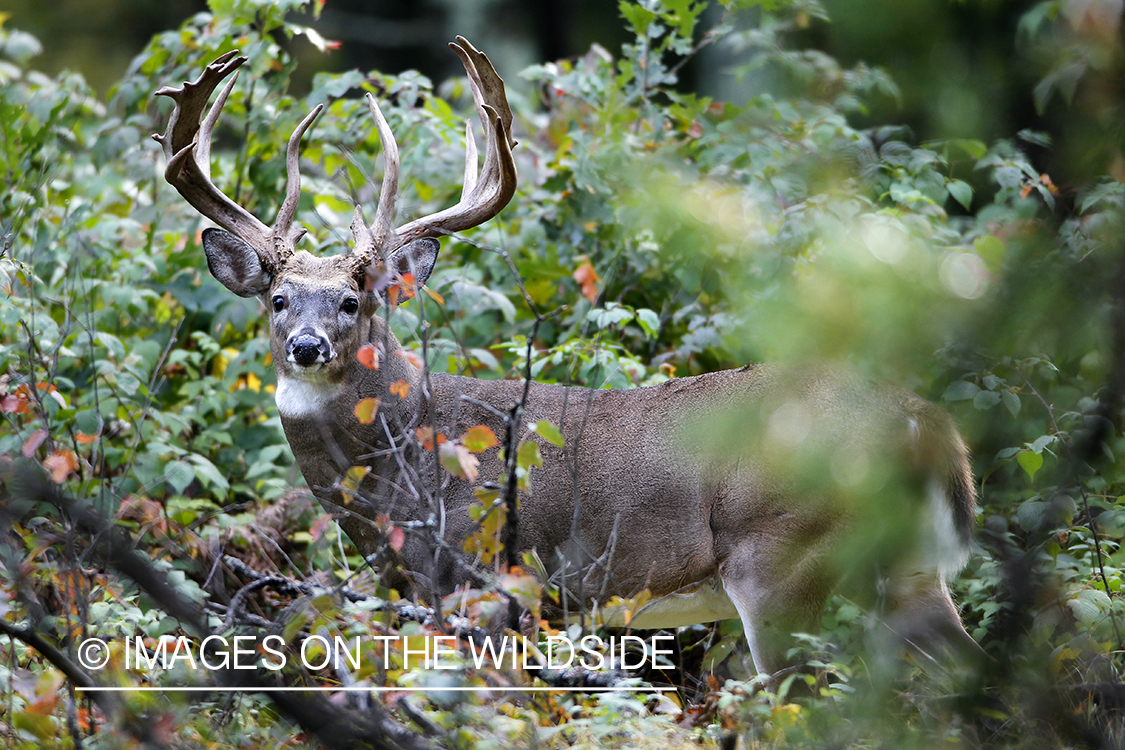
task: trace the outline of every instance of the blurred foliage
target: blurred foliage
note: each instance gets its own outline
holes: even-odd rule
[[[840,601],[805,647],[831,674],[826,697],[814,702],[761,691],[746,663],[737,622],[682,629],[678,691],[662,699],[564,694],[516,702],[424,691],[396,699],[404,716],[422,715],[451,746],[567,745],[632,747],[713,744],[735,732],[750,746],[1054,746],[1120,741],[1114,707],[1120,681],[1125,475],[1120,427],[1125,380],[1125,189],[1121,184],[1121,3],[1093,0],[1041,3],[1025,11],[1017,33],[1040,75],[1032,96],[1059,126],[1055,140],[1027,130],[990,143],[955,134],[920,143],[898,125],[862,126],[872,100],[901,95],[893,75],[794,44],[827,16],[813,0],[724,0],[713,10],[690,0],[644,0],[619,6],[631,39],[616,56],[597,46],[581,57],[527,68],[541,100],[514,98],[521,191],[499,219],[445,243],[429,288],[393,318],[403,344],[420,352],[418,304],[427,305],[429,367],[486,378],[520,377],[536,311],[562,310],[538,328],[529,363],[537,380],[627,388],[759,360],[824,361],[904,384],[951,410],[973,447],[981,491],[980,552],[953,585],[969,630],[994,660],[981,675],[909,676],[887,688],[861,660],[862,612]],[[458,200],[467,86],[457,79],[439,88],[418,72],[319,74],[301,101],[287,93],[295,62],[280,43],[310,33],[285,15],[307,3],[226,0],[153,39],[103,100],[75,73],[47,76],[30,67],[40,44],[6,23],[0,27],[0,391],[0,482],[18,460],[33,460],[66,493],[135,533],[143,548],[218,625],[231,581],[211,572],[221,553],[237,554],[257,569],[384,594],[302,493],[271,395],[274,381],[258,302],[231,297],[208,274],[198,234],[204,223],[163,181],[160,151],[146,136],[162,130],[169,103],[152,98],[159,87],[194,78],[204,63],[236,47],[251,58],[217,129],[213,174],[223,189],[261,217],[271,219],[284,191],[283,149],[290,132],[311,106],[329,105],[306,138],[300,219],[312,230],[303,247],[319,254],[344,249],[353,202],[370,203],[380,170],[377,138],[359,93],[375,92],[403,149],[401,214],[421,215]],[[93,547],[53,508],[24,509],[0,542],[0,615],[71,649],[84,636],[173,635],[179,628],[130,582],[101,567]],[[96,732],[105,747],[127,743],[32,648],[0,636],[6,713],[0,731],[11,748]],[[127,697],[131,712],[152,718],[188,745],[271,747],[301,742],[263,699],[185,701],[164,695]],[[283,612],[269,596],[250,603],[252,612],[309,632],[426,634],[428,626],[396,622],[360,603],[306,596]],[[681,63],[711,45],[739,52],[741,73],[772,83],[743,104],[715,101],[680,88]],[[474,687],[526,679],[518,674],[474,670],[468,662],[441,678]],[[117,656],[106,680],[167,685],[199,676],[125,670]],[[399,668],[353,677],[387,685],[432,686],[433,673]],[[1077,161],[1063,190],[1031,155],[1048,151]],[[480,623],[499,605],[487,591],[471,610]]]

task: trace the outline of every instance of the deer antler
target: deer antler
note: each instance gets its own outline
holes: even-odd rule
[[[476,226],[493,217],[506,206],[514,194],[517,180],[511,149],[516,143],[511,136],[512,113],[506,98],[504,84],[485,54],[473,47],[464,37],[458,36],[456,42],[449,45],[459,56],[465,68],[486,138],[485,163],[478,181],[476,144],[469,123],[466,128],[466,159],[464,183],[461,199],[456,205],[393,229],[395,203],[397,199],[399,163],[397,143],[373,96],[368,94],[367,98],[384,151],[385,172],[375,220],[370,227],[365,226],[358,205],[352,223],[356,254],[365,257],[368,264],[381,267],[390,252],[412,241],[425,237],[435,237]]]
[[[199,212],[254,247],[267,265],[277,268],[293,253],[296,244],[305,233],[305,228],[292,225],[300,195],[299,147],[302,136],[323,108],[320,104],[299,124],[289,140],[286,155],[287,181],[286,197],[271,229],[219,190],[210,179],[210,150],[212,133],[223,106],[237,79],[237,72],[224,87],[215,103],[201,121],[201,116],[213,91],[219,83],[248,60],[235,50],[222,55],[210,64],[195,82],[185,82],[181,88],[164,87],[155,93],[173,98],[175,105],[164,135],[154,134],[152,138],[161,144],[167,163],[165,178]]]

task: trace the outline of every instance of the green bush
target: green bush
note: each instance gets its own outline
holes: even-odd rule
[[[498,220],[445,241],[426,295],[403,306],[393,322],[404,345],[422,354],[419,318],[428,320],[428,367],[488,378],[521,377],[600,388],[626,388],[758,361],[825,361],[905,385],[951,410],[972,445],[981,495],[980,552],[954,586],[968,629],[994,660],[978,675],[940,676],[880,686],[859,656],[860,610],[839,601],[807,648],[832,676],[828,701],[808,703],[759,691],[741,656],[737,622],[681,632],[684,655],[733,679],[675,677],[678,692],[659,700],[569,695],[510,703],[421,692],[402,699],[399,714],[450,746],[708,744],[740,732],[749,746],[915,744],[1067,745],[1073,735],[1110,742],[1121,730],[1105,703],[1120,683],[1125,475],[1120,427],[1125,389],[1125,262],[1120,244],[1125,188],[1106,174],[1061,192],[1027,155],[1045,136],[1025,131],[993,144],[963,139],[917,144],[905,128],[855,126],[871,97],[896,95],[886,73],[791,45],[824,12],[813,2],[726,0],[704,31],[705,2],[644,0],[619,6],[634,39],[615,56],[602,49],[524,70],[540,100],[513,96],[520,189]],[[305,497],[273,403],[266,324],[256,301],[234,298],[209,276],[200,242],[201,218],[164,182],[161,149],[146,136],[162,130],[170,102],[152,97],[158,88],[196,78],[203,64],[236,47],[249,58],[217,129],[212,171],[219,186],[257,216],[270,220],[284,193],[284,143],[307,110],[328,105],[305,139],[299,220],[311,230],[302,247],[319,254],[345,251],[352,205],[368,203],[381,173],[378,140],[360,93],[375,93],[402,148],[402,215],[421,215],[455,203],[460,189],[468,85],[458,79],[438,87],[417,72],[319,75],[301,102],[286,93],[294,64],[278,39],[314,33],[286,18],[310,3],[227,0],[154,39],[103,103],[76,73],[47,78],[30,67],[39,43],[0,24],[0,285],[0,475],[7,524],[0,563],[5,738],[15,748],[96,733],[96,746],[122,746],[155,716],[187,744],[266,747],[297,743],[281,709],[256,696],[236,705],[211,696],[197,709],[176,697],[127,696],[117,725],[72,691],[21,627],[69,650],[84,635],[179,634],[186,625],[112,564],[76,519],[89,509],[124,531],[184,597],[218,624],[229,592],[214,567],[225,552],[289,578],[349,586],[390,599]],[[1049,55],[1079,55],[1084,68],[1047,72],[1035,94],[1043,107],[1121,61],[1122,47],[1066,22],[1055,2],[1029,10],[1021,27]],[[312,632],[429,632],[373,608],[370,598],[347,602],[304,590],[281,616],[279,597],[255,600],[253,615]],[[712,43],[742,50],[741,73],[769,82],[745,104],[720,103],[682,90],[680,64]],[[73,506],[25,502],[17,468],[33,461]],[[425,685],[432,676],[400,667],[368,678],[390,685]],[[519,678],[460,666],[454,677],[470,687]],[[115,663],[112,679],[135,685],[146,675]],[[1107,127],[1103,147],[1120,158],[1120,139]],[[184,675],[149,675],[156,684],[173,684]]]

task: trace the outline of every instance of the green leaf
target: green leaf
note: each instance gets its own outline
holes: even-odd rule
[[[1021,451],[1017,456],[1017,461],[1027,474],[1030,479],[1034,479],[1035,473],[1042,467],[1044,460],[1040,454],[1029,451]]]
[[[983,260],[990,271],[997,272],[1002,270],[1007,251],[1007,247],[1003,241],[989,233],[974,240],[973,245],[974,252]]]
[[[528,425],[529,430],[539,435],[552,444],[560,448],[564,447],[564,439],[560,430],[552,423],[548,420],[543,419],[533,424]]]
[[[1112,603],[1108,595],[1100,589],[1084,589],[1073,599],[1067,602],[1076,619],[1085,624],[1090,625],[1095,623],[1106,612],[1111,608]]]
[[[523,442],[518,449],[517,458],[517,465],[521,468],[526,469],[532,466],[543,467],[543,461],[538,444],[533,441],[529,440]]]
[[[955,179],[951,179],[947,183],[946,187],[950,195],[967,210],[970,210],[973,192],[972,187],[967,183],[963,181]]]
[[[636,311],[636,319],[638,323],[644,331],[648,338],[654,339],[658,336],[661,326],[659,315],[651,309],[645,308],[641,308]]]
[[[1021,408],[1021,401],[1018,395],[1014,392],[1006,390],[1000,393],[1004,404],[1012,416],[1017,416]]]
[[[164,475],[164,479],[173,489],[175,494],[182,494],[195,478],[195,472],[190,464],[182,460],[175,460],[170,462],[165,466]]]
[[[976,384],[969,381],[956,381],[948,387],[943,396],[943,400],[948,401],[956,401],[973,399],[981,389]]]
[[[1001,397],[999,393],[991,391],[980,390],[973,398],[974,407],[979,410],[988,410],[1000,403]]]

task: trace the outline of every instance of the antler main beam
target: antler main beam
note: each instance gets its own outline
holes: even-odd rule
[[[301,138],[324,107],[320,104],[299,124],[289,140],[286,156],[287,178],[286,196],[272,228],[266,225],[219,190],[212,181],[210,171],[210,150],[213,131],[225,102],[237,79],[237,71],[248,59],[234,50],[221,56],[208,66],[195,82],[185,82],[180,88],[164,87],[155,93],[174,99],[175,106],[163,135],[156,134],[152,137],[161,144],[167,163],[165,178],[199,212],[254,247],[267,263],[277,267],[290,255],[306,230],[293,224],[300,193],[299,150]],[[226,84],[205,117],[201,117],[214,90],[232,72],[236,74]]]
[[[364,224],[358,206],[352,225],[356,253],[370,257],[370,262],[381,267],[390,252],[407,243],[425,237],[436,237],[476,226],[493,217],[506,206],[514,194],[517,180],[511,149],[516,143],[511,136],[512,113],[506,98],[504,83],[485,54],[473,47],[463,36],[449,46],[458,54],[464,66],[486,139],[484,166],[477,178],[477,151],[470,124],[466,129],[466,155],[465,178],[461,199],[456,205],[393,229],[395,204],[397,199],[399,166],[397,143],[374,97],[368,94],[368,101],[384,151],[384,178],[374,223],[369,228]]]

